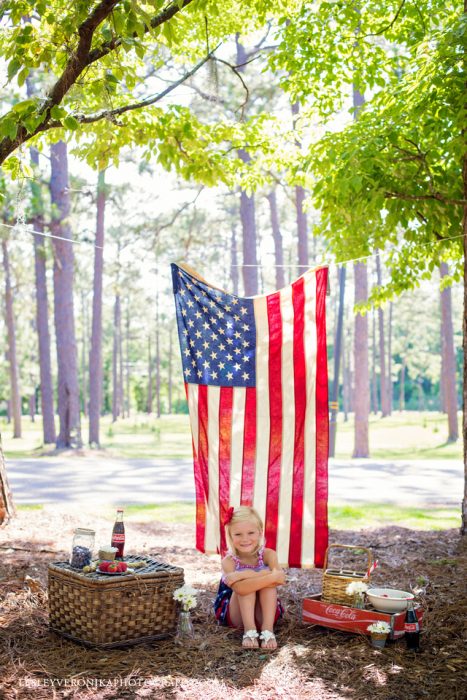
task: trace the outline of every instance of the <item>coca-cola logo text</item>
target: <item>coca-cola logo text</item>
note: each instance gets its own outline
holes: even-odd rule
[[[343,607],[337,607],[330,605],[325,608],[326,615],[332,616],[337,619],[341,619],[356,620],[356,613],[352,609]]]

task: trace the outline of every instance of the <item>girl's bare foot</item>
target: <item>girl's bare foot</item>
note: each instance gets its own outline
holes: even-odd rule
[[[258,633],[256,629],[251,629],[244,632],[242,643],[242,648],[259,648],[258,637]]]
[[[274,633],[268,630],[263,630],[260,635],[261,643],[261,649],[274,650],[277,648],[277,643],[276,638]]]

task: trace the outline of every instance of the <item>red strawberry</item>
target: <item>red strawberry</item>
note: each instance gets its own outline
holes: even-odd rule
[[[108,568],[111,562],[107,561],[102,561],[99,565],[99,570],[104,572],[108,571]]]
[[[118,564],[115,562],[110,562],[108,566],[107,570],[109,573],[113,573],[118,572]]]
[[[123,572],[125,572],[127,569],[127,565],[126,563],[122,561],[123,562],[119,562],[118,567],[118,571]]]

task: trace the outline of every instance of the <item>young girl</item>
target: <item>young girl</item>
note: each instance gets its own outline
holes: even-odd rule
[[[274,624],[283,614],[283,608],[277,596],[277,586],[285,583],[285,574],[279,566],[276,552],[263,546],[263,524],[255,509],[243,505],[235,509],[230,507],[225,524],[226,537],[230,550],[222,562],[222,578],[214,605],[215,614],[220,624],[244,629],[242,646],[246,648],[258,648],[260,639],[262,649],[277,649],[277,644],[273,629]],[[261,634],[256,630],[261,628]]]

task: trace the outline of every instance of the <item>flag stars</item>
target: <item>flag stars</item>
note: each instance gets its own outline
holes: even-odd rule
[[[233,340],[232,338],[227,338],[226,340],[228,344],[232,345],[234,341]]]
[[[185,291],[183,288],[180,290],[180,295],[183,296],[184,296],[186,292]]]
[[[191,319],[189,319],[188,321],[188,325],[191,329],[194,325],[194,321]]]
[[[231,310],[231,306],[229,305],[225,305],[225,311],[230,312]]]
[[[250,360],[249,356],[245,355],[243,357],[243,361],[246,362],[248,362]]]
[[[182,309],[182,316],[186,317],[187,315],[187,311],[186,309]]]
[[[213,323],[213,325],[217,323],[217,319],[214,317],[210,317],[210,321],[212,325]]]
[[[233,327],[233,323],[230,321],[229,320],[226,324],[226,326],[229,330],[230,329]]]
[[[204,349],[208,349],[209,347],[209,342],[205,341],[203,344]]]
[[[190,347],[193,347],[191,348],[195,347],[195,342],[192,338],[192,340],[190,340]]]
[[[196,353],[196,357],[199,359],[202,358],[202,353],[199,349]]]
[[[185,356],[189,357],[190,355],[190,351],[187,347],[184,351]]]
[[[203,326],[206,330],[210,330],[210,327],[208,322],[204,322]]]
[[[195,359],[193,359],[191,364],[192,364],[193,367],[196,367],[196,363],[197,364]]]
[[[241,349],[239,348],[235,348],[234,353],[235,351],[236,356],[237,355],[241,353]]]
[[[185,375],[189,376],[191,374],[191,370],[190,368],[186,368],[185,371]]]
[[[241,338],[241,333],[238,331],[236,331],[234,335],[237,339]]]
[[[206,360],[205,361],[203,364],[203,366],[206,370],[209,369],[210,365],[210,362]]]
[[[245,307],[241,307],[241,309],[240,310],[242,315],[244,315],[248,313],[248,311]]]
[[[218,330],[219,334],[224,335],[225,333],[225,331],[221,326]]]
[[[232,361],[233,360],[233,356],[229,353],[226,355],[226,359],[229,361]]]
[[[228,380],[231,381],[233,378],[233,374],[232,372],[228,372],[227,375],[226,374]]]
[[[220,351],[224,351],[226,347],[224,343],[220,343],[219,345],[219,349]]]
[[[245,340],[244,340],[242,344],[245,348],[249,347],[249,342]]]
[[[232,300],[232,304],[235,305],[239,304],[238,303],[238,300],[234,298]]]
[[[243,330],[245,331],[249,331],[249,326],[247,324],[243,324]]]
[[[241,369],[241,365],[237,363],[234,363],[236,364],[232,367],[234,367],[235,371],[237,371]]]
[[[219,370],[224,370],[225,368],[225,364],[224,362],[220,362],[218,365]]]
[[[215,371],[214,371],[211,373],[212,379],[217,379],[218,377],[218,373]]]
[[[197,339],[201,339],[202,335],[201,331],[197,330],[195,333]]]
[[[238,322],[240,321],[240,317],[238,315],[234,315],[234,319],[237,323]]]
[[[197,374],[199,379],[200,378],[202,377],[202,371],[200,370],[198,370]]]
[[[217,340],[218,336],[216,333],[212,333],[211,336],[212,340]]]
[[[190,298],[187,302],[187,306],[190,308],[192,308],[194,305],[194,300],[193,302]]]
[[[198,319],[202,318],[202,315],[200,311],[198,311],[195,313],[195,317]]]
[[[217,353],[215,352],[211,352],[211,358],[214,359],[212,360],[217,359]]]
[[[245,372],[244,372],[242,376],[243,380],[246,381],[249,379],[249,374]]]

